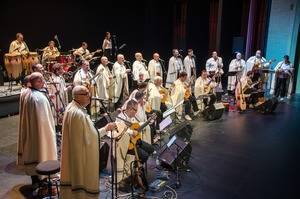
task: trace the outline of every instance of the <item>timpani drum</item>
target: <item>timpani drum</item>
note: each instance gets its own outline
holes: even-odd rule
[[[40,63],[38,53],[34,52],[29,52],[28,54],[23,56],[23,67],[26,72],[26,74],[30,74],[28,73],[32,72],[32,66],[36,64]]]
[[[9,79],[16,79],[20,78],[23,70],[22,65],[22,55],[20,54],[12,54],[6,53],[4,56],[4,60],[5,66],[8,76]]]

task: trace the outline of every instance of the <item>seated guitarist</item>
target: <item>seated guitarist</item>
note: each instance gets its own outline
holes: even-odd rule
[[[131,139],[135,137],[137,134],[137,132],[132,130],[129,128],[125,128],[124,134],[122,136],[117,143],[117,152],[116,156],[117,160],[117,172],[118,182],[130,176],[130,164],[133,160],[129,158],[126,154],[135,155],[134,150],[129,150],[128,146],[131,142]],[[120,114],[117,116],[116,121],[122,123],[122,122],[127,123],[134,123],[138,122],[136,118],[136,116],[138,109],[138,104],[137,100],[133,99],[131,99],[127,101],[125,110],[122,110]],[[145,163],[149,157],[154,151],[153,147],[151,145],[144,141],[140,140],[138,140],[136,144],[138,157],[142,163]]]
[[[214,89],[217,85],[217,84],[214,79],[214,77],[210,78],[208,77],[208,73],[205,69],[201,71],[201,76],[198,78],[197,79],[195,83],[195,88],[194,93],[196,98],[201,98],[202,95],[203,97],[203,103],[205,107],[213,105],[216,101],[216,96],[214,93]]]
[[[191,90],[191,86],[187,84],[187,72],[183,71],[179,73],[179,78],[172,84],[174,84],[172,88],[171,89],[171,99],[174,107],[178,104],[183,100],[184,100],[183,106],[179,106],[176,111],[178,115],[177,114],[178,119],[181,119],[183,107],[184,107],[185,120],[190,121],[192,120],[191,115],[191,107],[193,107],[194,115],[195,115],[199,112],[197,104],[195,98],[192,94]]]

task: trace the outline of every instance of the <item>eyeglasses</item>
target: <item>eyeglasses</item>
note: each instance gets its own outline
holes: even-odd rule
[[[88,92],[86,93],[79,93],[75,95],[79,95],[90,96],[90,93]]]

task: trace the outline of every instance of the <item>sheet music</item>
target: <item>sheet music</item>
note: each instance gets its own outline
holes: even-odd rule
[[[170,114],[169,116],[162,121],[161,121],[159,125],[160,129],[161,132],[163,130],[172,123],[172,118],[171,120]]]

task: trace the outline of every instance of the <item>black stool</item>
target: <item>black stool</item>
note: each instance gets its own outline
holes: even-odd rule
[[[52,188],[53,184],[52,184],[50,176],[55,174],[59,172],[60,170],[60,165],[59,161],[55,160],[50,160],[43,162],[39,163],[36,167],[36,171],[39,175],[43,175],[47,176],[47,183],[48,191],[48,195],[51,199],[52,193]],[[59,193],[57,181],[55,181],[55,186],[57,191],[58,199],[59,197]]]

